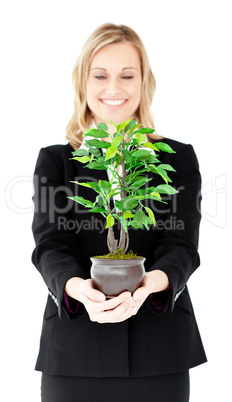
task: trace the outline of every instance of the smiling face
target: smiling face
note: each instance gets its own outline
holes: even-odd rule
[[[107,45],[101,48],[95,55],[92,61],[86,87],[87,97],[87,103],[94,116],[95,123],[104,122],[110,127],[109,119],[118,124],[132,117],[135,117],[135,113],[140,103],[142,78],[141,71],[141,65],[138,53],[134,46],[128,42],[121,42]]]

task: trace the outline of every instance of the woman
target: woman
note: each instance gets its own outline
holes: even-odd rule
[[[199,208],[201,179],[197,159],[192,146],[165,138],[161,138],[175,150],[176,154],[159,155],[162,163],[170,163],[176,170],[175,174],[170,174],[173,180],[172,185],[182,191],[161,208],[153,204],[157,221],[156,231],[130,230],[130,248],[146,258],[145,266],[146,272],[143,285],[133,294],[125,292],[107,301],[104,294],[94,288],[90,276],[90,257],[107,251],[106,233],[101,216],[96,219],[67,197],[77,193],[85,198],[85,187],[78,188],[70,181],[79,178],[91,180],[107,179],[107,172],[96,170],[89,173],[82,164],[69,159],[73,150],[83,145],[82,138],[84,130],[101,122],[106,122],[110,131],[114,133],[114,127],[109,124],[109,119],[118,124],[133,116],[144,126],[153,126],[150,107],[155,87],[155,80],[150,68],[144,46],[135,32],[128,27],[106,24],[96,29],[87,41],[74,67],[73,78],[75,93],[74,113],[67,128],[68,144],[51,146],[41,149],[35,169],[35,213],[33,223],[33,230],[36,246],[32,256],[32,261],[43,277],[49,292],[43,323],[40,348],[36,369],[42,371],[42,402],[65,401],[119,401],[187,402],[189,398],[189,368],[205,363],[206,359],[186,284],[190,276],[199,265],[199,258],[197,250],[200,218]],[[148,140],[154,142],[161,137],[148,134]],[[157,185],[158,179],[154,177],[151,185]]]

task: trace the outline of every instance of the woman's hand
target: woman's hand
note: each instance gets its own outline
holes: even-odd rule
[[[127,291],[122,293],[118,296],[111,299],[106,300],[106,296],[101,292],[95,288],[91,279],[84,279],[77,277],[69,279],[66,284],[65,291],[68,295],[84,304],[85,307],[89,315],[91,321],[101,323],[115,323],[124,321],[137,313],[139,309],[149,295],[149,294],[167,289],[169,282],[167,275],[163,271],[157,270],[145,273],[145,274],[142,286],[135,291],[132,297],[130,292]]]
[[[145,273],[145,274],[142,286],[137,289],[133,294],[134,306],[135,311],[134,312],[134,316],[138,311],[139,309],[142,305],[149,295],[149,294],[162,291],[167,289],[169,284],[169,281],[167,275],[162,271],[159,270],[155,270],[150,272]]]
[[[111,299],[107,300],[104,294],[95,288],[91,279],[84,280],[80,278],[71,278],[66,284],[65,291],[68,295],[79,301],[83,303],[89,315],[91,321],[101,323],[115,323],[124,321],[129,318],[136,313],[135,306],[134,308],[135,303],[132,297],[130,292],[127,291],[122,293],[118,296]]]

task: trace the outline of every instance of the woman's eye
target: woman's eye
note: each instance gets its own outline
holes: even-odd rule
[[[95,78],[101,80],[106,79],[106,77],[105,76],[97,75],[99,76],[95,76]]]
[[[124,76],[121,78],[126,79],[132,79],[134,77],[130,76]]]

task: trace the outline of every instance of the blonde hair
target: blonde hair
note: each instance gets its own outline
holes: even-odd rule
[[[138,35],[130,28],[124,25],[117,25],[110,23],[102,25],[95,30],[86,42],[75,64],[72,75],[72,79],[74,90],[74,112],[71,119],[68,124],[66,130],[66,138],[75,150],[79,147],[82,141],[84,131],[91,127],[92,121],[92,113],[87,104],[86,95],[86,84],[91,63],[94,56],[102,47],[107,45],[126,41],[131,43],[137,49],[141,62],[142,80],[141,99],[140,104],[136,112],[136,117],[139,123],[144,127],[150,127],[154,128],[154,124],[150,109],[152,100],[156,86],[156,82],[150,67],[146,51],[144,46]],[[155,139],[160,137],[156,134],[148,136]]]

